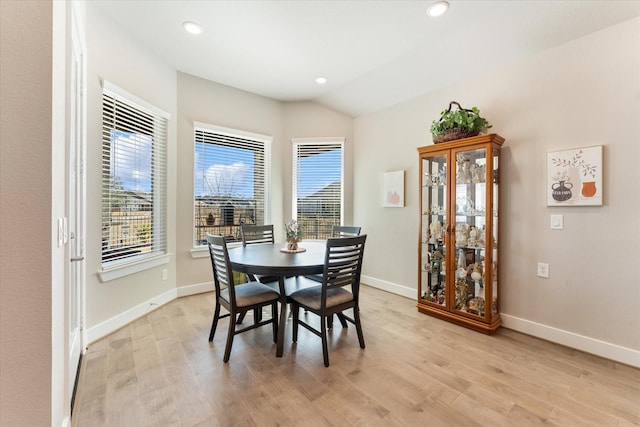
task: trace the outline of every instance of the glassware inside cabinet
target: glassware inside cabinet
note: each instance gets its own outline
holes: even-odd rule
[[[430,302],[442,305],[446,305],[446,273],[445,244],[447,221],[447,155],[440,155],[423,159],[422,168],[423,175],[422,198],[422,228],[423,232],[422,243],[422,266],[421,270],[422,298]]]
[[[486,230],[486,187],[487,173],[486,148],[456,152],[455,180],[456,184],[455,194],[456,198],[454,236],[456,257],[454,309],[484,317],[487,297],[485,284],[486,256],[485,250]]]

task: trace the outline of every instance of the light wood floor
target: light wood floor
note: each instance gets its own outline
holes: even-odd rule
[[[90,346],[83,360],[72,425],[77,426],[436,426],[640,426],[640,370],[501,328],[494,336],[486,336],[417,312],[414,301],[364,286],[361,303],[366,349],[360,350],[353,325],[344,331],[337,321],[330,340],[330,368],[323,366],[320,339],[300,327],[298,345],[291,344],[291,323],[287,325],[284,356],[276,359],[269,326],[237,335],[228,365],[222,362],[228,319],[221,320],[213,344],[207,341],[213,306],[212,293],[179,298]]]

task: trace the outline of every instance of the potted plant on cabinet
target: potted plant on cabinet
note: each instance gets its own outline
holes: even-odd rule
[[[433,136],[433,143],[439,143],[464,138],[475,136],[491,127],[488,121],[484,118],[480,116],[478,108],[466,109],[462,108],[458,102],[452,101],[447,109],[441,112],[441,116],[439,120],[433,120],[430,130]],[[454,105],[459,108],[456,110],[451,110]]]

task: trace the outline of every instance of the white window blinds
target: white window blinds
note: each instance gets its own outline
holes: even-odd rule
[[[237,130],[198,123],[194,125],[195,152],[194,179],[194,246],[205,245],[207,233],[227,236],[229,240],[240,239],[240,225],[245,224],[262,225],[269,222],[269,174],[271,137]]]
[[[142,258],[166,253],[166,155],[168,114],[111,84],[104,82],[103,94],[102,162],[102,266],[106,268]]]
[[[344,176],[343,165],[343,154],[344,138],[328,138],[324,139],[293,139],[293,211],[302,227],[305,239],[324,239],[331,236],[333,226],[342,224],[343,213]]]

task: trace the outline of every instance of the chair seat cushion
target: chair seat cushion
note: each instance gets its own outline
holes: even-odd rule
[[[321,310],[321,301],[322,285],[300,290],[295,292],[290,295],[290,299],[313,310]],[[339,288],[327,289],[327,306],[328,308],[340,305],[354,300],[353,294],[345,289]]]
[[[268,301],[279,299],[279,293],[261,283],[255,282],[250,282],[235,286],[236,303],[239,308],[250,306]],[[228,302],[229,300],[229,289],[225,287],[220,296]]]

